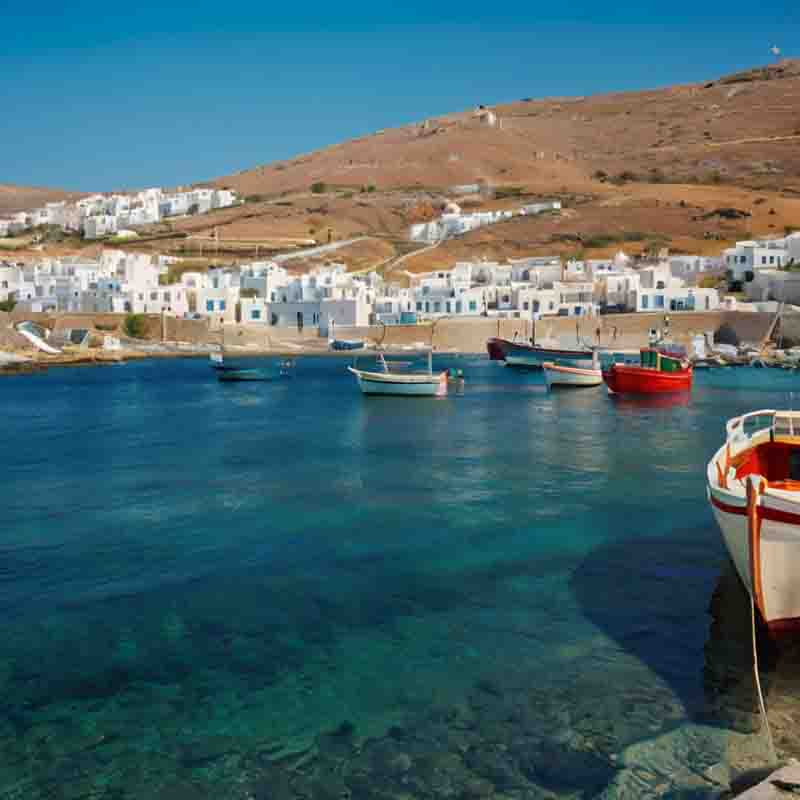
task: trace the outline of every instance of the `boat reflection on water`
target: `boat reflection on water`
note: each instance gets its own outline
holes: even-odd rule
[[[655,409],[663,409],[688,405],[691,398],[691,393],[687,391],[671,393],[644,395],[628,394],[624,395],[610,394],[609,398],[617,410],[632,413]]]

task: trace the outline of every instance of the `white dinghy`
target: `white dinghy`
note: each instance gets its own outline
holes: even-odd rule
[[[391,372],[382,352],[378,357],[378,362],[383,371],[378,372],[361,370],[353,366],[348,366],[348,370],[356,376],[360,388],[363,394],[370,395],[425,396],[446,396],[448,387],[447,372],[433,373],[432,368],[432,352],[428,350],[428,372],[415,373],[411,372]]]

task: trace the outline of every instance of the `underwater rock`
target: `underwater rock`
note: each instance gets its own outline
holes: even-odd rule
[[[470,749],[465,758],[468,767],[474,772],[490,781],[501,790],[507,790],[515,788],[523,784],[524,780],[517,770],[513,758],[508,751],[495,748],[483,744]]]
[[[213,736],[185,744],[180,748],[180,760],[184,767],[193,767],[202,766],[219,759],[235,751],[236,739],[222,736]]]
[[[312,796],[313,800],[349,800],[351,793],[341,776],[328,769],[319,773],[315,778],[312,785]]]
[[[352,755],[356,744],[355,737],[355,726],[350,721],[345,721],[333,731],[319,734],[316,738],[316,743],[319,753],[324,757],[342,760]]]
[[[404,774],[410,770],[412,765],[411,758],[406,754],[401,752],[392,757],[387,764],[387,770],[390,774],[395,776]]]
[[[253,783],[251,789],[251,793],[253,800],[292,800],[294,797],[290,784],[288,773],[284,770],[279,768],[274,768],[268,770]]]
[[[475,800],[493,795],[494,791],[494,785],[488,780],[481,778],[475,778],[467,781],[464,786],[463,795],[468,800]]]
[[[538,745],[527,764],[526,774],[538,783],[552,789],[579,791],[588,797],[593,797],[603,790],[613,779],[619,768],[608,760],[594,753],[576,750],[558,743],[542,740]]]

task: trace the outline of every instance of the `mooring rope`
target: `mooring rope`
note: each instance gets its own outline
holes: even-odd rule
[[[760,679],[757,648],[755,604],[751,593],[751,624],[754,674],[761,714],[766,731],[767,740],[770,760],[776,764],[778,760],[764,701],[763,696]]]

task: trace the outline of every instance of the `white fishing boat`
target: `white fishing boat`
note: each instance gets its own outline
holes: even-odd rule
[[[727,424],[727,440],[707,466],[707,490],[713,513],[720,528],[727,549],[742,581],[771,631],[800,630],[800,412],[788,411],[760,410],[730,420]]]
[[[362,370],[352,366],[348,366],[348,370],[356,376],[360,388],[363,394],[370,395],[425,396],[446,396],[448,388],[448,372],[432,373],[432,352],[428,351],[428,372],[417,373],[409,372],[391,372],[388,364],[381,353],[378,357],[378,362],[383,370],[379,372]]]
[[[603,379],[596,351],[590,368],[563,365],[552,362],[545,362],[542,366],[546,382],[549,389],[555,386],[588,387],[596,386],[603,383]]]

